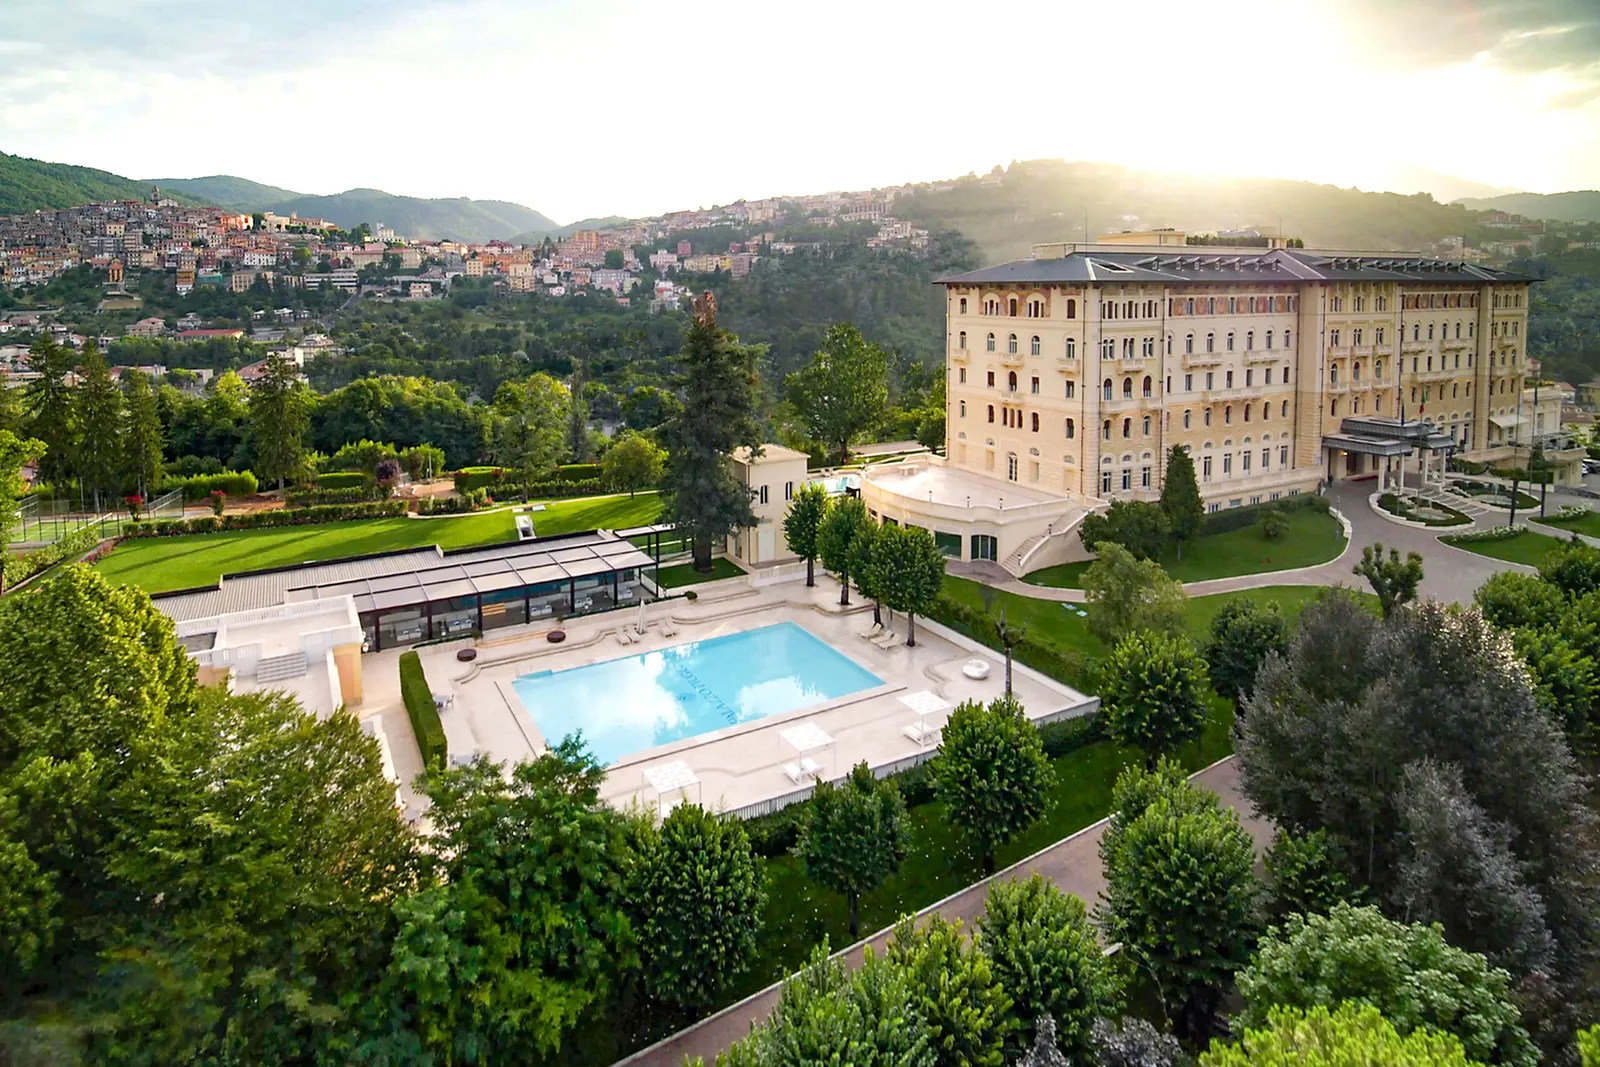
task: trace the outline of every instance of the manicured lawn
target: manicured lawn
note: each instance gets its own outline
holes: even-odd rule
[[[1538,567],[1547,553],[1561,544],[1561,539],[1528,530],[1521,530],[1513,537],[1502,540],[1474,542],[1461,542],[1449,537],[1440,538],[1446,543],[1458,548],[1505,561]]]
[[[1549,526],[1568,531],[1572,531],[1589,536],[1600,538],[1600,512],[1591,510],[1573,519],[1558,519],[1552,516],[1543,520],[1535,520]]]
[[[1265,539],[1258,524],[1241,529],[1200,537],[1185,547],[1182,560],[1169,550],[1159,561],[1168,574],[1183,583],[1310,566],[1334,560],[1344,551],[1345,541],[1341,527],[1331,515],[1307,509],[1288,512],[1289,528],[1278,540]],[[1031,584],[1059,588],[1082,588],[1082,575],[1090,564],[1090,560],[1046,568],[1026,575],[1023,580]]]
[[[664,588],[675,588],[743,575],[745,572],[735,564],[725,558],[717,557],[712,560],[712,568],[710,573],[702,573],[695,570],[692,562],[664,568],[659,572],[659,585]]]
[[[120,584],[136,584],[153,593],[214,584],[222,574],[438,544],[448,550],[515,540],[515,527],[510,509],[474,514],[433,518],[388,518],[306,526],[141,539],[125,542],[97,565],[107,579]],[[611,496],[547,502],[545,511],[532,513],[537,536],[546,537],[590,529],[625,527],[653,522],[660,510],[654,493],[635,496]]]

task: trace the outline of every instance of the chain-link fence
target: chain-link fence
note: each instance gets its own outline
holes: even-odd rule
[[[33,496],[24,500],[19,507],[19,523],[12,535],[12,543],[18,547],[52,543],[74,532],[94,526],[102,537],[115,536],[133,517],[125,504],[117,510],[96,510],[91,502],[72,498],[52,498]],[[174,490],[158,497],[139,509],[139,521],[181,519],[184,514],[184,502],[181,490]]]

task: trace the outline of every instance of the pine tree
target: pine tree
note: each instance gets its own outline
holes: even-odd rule
[[[47,337],[41,337],[29,348],[28,369],[41,376],[26,386],[23,400],[25,427],[30,436],[44,442],[46,449],[40,460],[40,476],[58,490],[72,477],[75,446],[72,394],[67,379],[73,368],[74,354],[71,349],[56,344]]]
[[[669,452],[662,496],[664,521],[675,523],[680,533],[692,541],[695,569],[709,572],[713,543],[755,523],[748,488],[736,478],[728,457],[738,448],[760,449],[760,427],[756,418],[758,380],[755,367],[756,348],[741,345],[715,323],[715,297],[708,292],[695,300],[693,318],[681,351],[683,410],[664,427],[663,438]]]
[[[1198,489],[1193,462],[1186,445],[1174,445],[1169,449],[1159,504],[1179,559],[1181,560],[1183,545],[1198,536],[1204,517],[1204,510]]]
[[[295,365],[282,353],[273,353],[266,362],[265,372],[251,393],[248,416],[254,445],[256,469],[268,479],[275,481],[280,492],[284,487],[285,480],[294,475],[301,463],[309,418],[304,392],[299,381]]]
[[[86,342],[78,372],[78,383],[73,394],[73,416],[78,432],[75,466],[82,492],[93,499],[97,511],[101,510],[108,497],[117,489],[123,467],[123,398],[94,342]]]
[[[147,376],[135,370],[131,375],[126,395],[126,422],[124,434],[125,475],[137,494],[147,502],[154,495],[160,483],[163,471],[164,438],[155,395]]]
[[[587,365],[580,363],[573,375],[568,403],[567,448],[572,463],[583,463],[587,457],[588,408],[584,395]]]

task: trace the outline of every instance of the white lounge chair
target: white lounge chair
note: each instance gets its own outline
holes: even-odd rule
[[[616,639],[619,644],[625,646],[633,644],[633,640],[625,629],[620,629],[615,632]]]
[[[883,633],[872,639],[872,643],[881,649],[886,650],[896,646],[900,641],[899,635],[890,630],[885,629]]]
[[[782,767],[784,773],[796,786],[816,781],[820,778],[823,768],[814,760],[809,757],[802,757],[796,762],[785,763]]]
[[[669,616],[660,623],[662,636],[671,637],[676,636],[677,631],[674,623]]]
[[[884,629],[882,622],[880,621],[875,623],[867,630],[859,635],[865,639],[872,640],[880,636]]]

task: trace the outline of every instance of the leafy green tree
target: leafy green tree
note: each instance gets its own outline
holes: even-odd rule
[[[1570,597],[1576,599],[1600,589],[1600,549],[1574,539],[1563,543],[1550,551],[1539,564],[1539,576],[1541,580],[1554,586]]]
[[[783,520],[783,534],[790,551],[805,559],[807,565],[806,584],[808,588],[814,586],[814,564],[819,552],[820,531],[829,508],[829,499],[825,488],[818,482],[804,485],[796,491]]]
[[[1036,874],[1027,881],[998,882],[991,886],[975,933],[977,946],[989,959],[997,980],[1010,998],[1021,1028],[1014,1036],[1014,1049],[1033,1043],[1039,1019],[1047,1016],[1054,1020],[1056,1046],[1074,1062],[1090,1062],[1090,1030],[1095,1019],[1113,1012],[1118,994],[1116,977],[1091,926],[1083,902]]]
[[[1564,592],[1559,586],[1535,576],[1512,571],[1503,571],[1493,575],[1474,592],[1474,601],[1489,621],[1503,629],[1541,628],[1559,620],[1568,605]]]
[[[287,480],[298,472],[302,465],[309,421],[307,393],[294,363],[280,352],[268,356],[263,374],[251,390],[248,409],[250,436],[254,446],[256,468],[268,481],[274,481],[281,493]]]
[[[1386,617],[1394,612],[1397,607],[1415,600],[1418,586],[1423,576],[1423,560],[1421,554],[1410,550],[1403,561],[1398,549],[1391,548],[1387,560],[1383,554],[1384,547],[1380,542],[1364,547],[1362,560],[1353,569],[1353,573],[1367,579],[1379,601],[1381,610]]]
[[[606,483],[615,488],[626,489],[631,497],[641,488],[649,488],[659,483],[665,463],[665,452],[646,438],[630,432],[620,437],[601,459],[601,470]]]
[[[1184,633],[1185,598],[1181,585],[1169,577],[1154,560],[1136,560],[1128,550],[1113,542],[1100,545],[1099,558],[1084,571],[1083,581],[1089,612],[1088,625],[1091,633],[1108,646],[1112,646],[1124,636],[1137,630],[1176,635]]]
[[[846,322],[831,326],[808,366],[786,379],[786,393],[813,438],[826,443],[840,463],[849,462],[849,444],[882,421],[888,399],[888,352],[863,338],[856,327]]]
[[[1102,837],[1100,849],[1106,883],[1100,916],[1108,938],[1121,943],[1135,964],[1152,979],[1164,1005],[1177,1009],[1179,1031],[1195,1039],[1209,1031],[1220,997],[1235,972],[1247,963],[1255,933],[1257,887],[1253,877],[1254,853],[1250,837],[1242,828],[1234,811],[1221,809],[1214,795],[1181,782],[1181,773],[1165,762],[1153,772],[1135,771],[1116,788],[1117,814]]]
[[[394,902],[397,930],[384,982],[395,1019],[406,1019],[422,1050],[448,1062],[485,1064],[557,1055],[577,1026],[600,1009],[622,976],[638,964],[625,898],[626,834],[624,817],[598,798],[605,771],[575,738],[568,738],[535,760],[517,764],[508,774],[483,756],[462,767],[430,772],[421,784],[431,799],[438,871],[422,890]]]
[[[8,380],[9,372],[0,369],[0,429],[21,436],[23,429],[23,414],[21,401],[22,389],[12,387]]]
[[[929,531],[918,526],[881,526],[873,537],[870,555],[865,571],[876,596],[893,611],[900,611],[908,617],[907,647],[915,647],[915,616],[929,610],[942,589],[946,561]]]
[[[654,429],[678,416],[683,407],[669,391],[646,385],[635,388],[628,393],[621,402],[620,407],[623,420],[628,429],[642,432]]]
[[[1270,654],[1283,654],[1286,648],[1288,628],[1284,615],[1275,600],[1260,604],[1247,597],[1234,597],[1225,602],[1213,620],[1204,653],[1211,681],[1217,692],[1239,701],[1250,693],[1261,665]]]
[[[863,761],[838,785],[821,780],[815,787],[795,850],[809,877],[846,897],[849,915],[849,934],[853,939],[858,933],[858,904],[860,896],[872,891],[897,870],[909,847],[909,830],[904,803],[893,783],[878,779]]]
[[[1283,536],[1288,531],[1290,524],[1289,516],[1279,507],[1269,507],[1261,513],[1261,526],[1263,536],[1268,540],[1276,540]]]
[[[78,371],[78,383],[73,393],[73,421],[77,429],[77,450],[74,460],[74,467],[86,496],[92,496],[96,510],[101,510],[115,492],[123,466],[123,399],[94,343],[85,343]]]
[[[604,254],[604,264],[607,269],[619,270],[623,268],[624,262],[624,252],[620,249],[607,249]]]
[[[39,337],[30,347],[27,362],[28,370],[40,376],[24,386],[23,406],[25,413],[27,435],[44,442],[45,450],[40,459],[40,476],[59,491],[73,474],[76,445],[72,390],[67,378],[74,371],[75,354],[70,348],[58,345],[47,337]]]
[[[663,440],[669,453],[662,496],[663,521],[673,522],[692,543],[696,570],[710,571],[712,545],[736,531],[756,525],[748,488],[736,478],[728,458],[739,448],[759,451],[761,431],[757,418],[756,349],[741,345],[716,323],[716,301],[708,292],[695,300],[692,325],[686,333],[680,359],[685,372],[681,380],[684,410],[663,428]]]
[[[163,433],[155,398],[147,376],[134,370],[126,391],[126,422],[123,433],[125,473],[135,492],[146,501],[151,500],[162,480],[164,453]]]
[[[1119,743],[1137,748],[1145,754],[1147,766],[1154,768],[1157,758],[1200,736],[1205,723],[1208,682],[1205,665],[1187,638],[1169,636],[1148,631],[1136,631],[1121,639],[1105,662],[1102,674],[1101,693],[1110,734]]]
[[[496,414],[492,442],[492,454],[497,462],[516,471],[520,481],[526,484],[550,477],[562,459],[565,446],[564,429],[570,397],[566,386],[541,371],[520,382],[505,382],[495,393],[494,406]]]
[[[35,861],[23,839],[18,802],[14,796],[0,790],[0,979],[7,989],[20,990],[35,965],[51,946],[60,924],[59,906],[54,877]]]
[[[567,454],[571,461],[577,463],[585,462],[589,456],[588,445],[589,413],[586,395],[587,374],[585,365],[580,362],[573,375],[569,389],[566,410],[567,421],[566,438]]]
[[[749,967],[755,955],[764,899],[759,872],[745,831],[738,821],[724,820],[696,805],[680,804],[666,817],[658,831],[652,827],[645,833],[627,883],[627,900],[638,942],[644,986],[652,998],[681,1009],[704,1009]]]
[[[1318,830],[1306,833],[1284,830],[1276,834],[1264,862],[1267,878],[1266,914],[1270,923],[1278,923],[1291,914],[1325,914],[1338,902],[1351,900],[1355,894],[1344,875],[1326,831]]]
[[[1541,629],[1519,629],[1512,633],[1513,646],[1530,671],[1535,699],[1541,709],[1562,727],[1575,751],[1586,752],[1592,750],[1596,707],[1600,700],[1600,666],[1584,651],[1555,629],[1549,627]]]
[[[1036,728],[1025,717],[1020,703],[1004,697],[985,705],[975,701],[964,701],[952,711],[942,734],[940,752],[932,764],[938,797],[947,806],[948,818],[971,838],[977,847],[984,873],[994,872],[996,849],[1029,828],[1045,811],[1052,773]]]
[[[848,606],[851,577],[862,573],[868,560],[872,541],[877,531],[859,497],[844,497],[835,502],[826,510],[817,533],[817,553],[825,568],[838,576],[841,585],[840,606]]]
[[[1269,1012],[1262,1028],[1245,1030],[1238,1045],[1226,1045],[1214,1040],[1209,1051],[1199,1056],[1200,1067],[1344,1067],[1358,1063],[1366,1067],[1477,1067],[1468,1059],[1460,1041],[1451,1034],[1422,1029],[1402,1035],[1374,1006],[1345,1002],[1332,1011],[1325,1004],[1309,1009],[1274,1006]]]
[[[1533,1067],[1539,1056],[1520,1020],[1509,974],[1490,966],[1482,956],[1451,946],[1438,926],[1392,922],[1374,908],[1339,903],[1327,915],[1291,916],[1262,940],[1255,960],[1237,977],[1244,1004],[1233,1025],[1246,1031],[1267,1025],[1273,1007],[1306,1009],[1354,1000],[1372,1006],[1403,1035],[1428,1028],[1453,1034],[1473,1060],[1510,1067]]]
[[[1204,521],[1204,508],[1199,492],[1193,461],[1187,445],[1174,445],[1168,449],[1159,506],[1176,550],[1177,558],[1181,560],[1184,545],[1198,537]]]
[[[1121,546],[1139,560],[1155,560],[1169,541],[1170,532],[1164,510],[1156,503],[1115,499],[1105,511],[1086,514],[1080,525],[1080,536],[1085,547],[1097,553],[1103,544],[1112,543]]]
[[[1581,1031],[1577,1035],[1576,1042],[1581,1061],[1581,1067],[1600,1067],[1600,1023]]]
[[[6,549],[21,519],[19,503],[23,490],[21,471],[24,466],[38,459],[45,451],[44,442],[31,438],[18,438],[11,430],[0,429],[0,592],[5,591],[4,561],[7,557]]]
[[[934,1067],[1001,1067],[1010,1035],[1017,1026],[1013,1006],[989,959],[961,934],[959,928],[936,915],[917,928],[908,915],[897,927],[889,947],[890,958],[898,962],[910,977],[914,1007],[927,1026],[934,1050]]]

